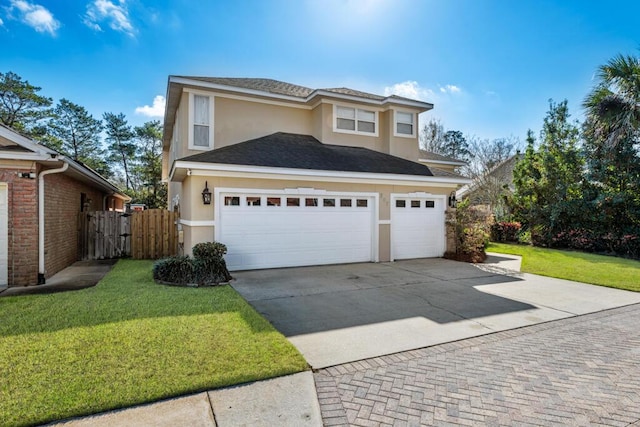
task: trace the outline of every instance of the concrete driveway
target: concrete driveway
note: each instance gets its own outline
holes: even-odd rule
[[[583,314],[640,302],[640,294],[574,282],[508,271],[490,266],[479,266],[440,259],[420,259],[387,263],[369,263],[238,272],[232,286],[296,346],[313,368],[317,369],[424,347],[490,333]]]

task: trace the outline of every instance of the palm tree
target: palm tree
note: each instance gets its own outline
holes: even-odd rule
[[[640,58],[629,55],[618,55],[610,60],[607,64],[600,66],[597,73],[598,84],[586,98],[583,104],[587,112],[587,117],[595,136],[607,142],[610,148],[615,148],[619,143],[629,139],[635,140],[640,130]]]

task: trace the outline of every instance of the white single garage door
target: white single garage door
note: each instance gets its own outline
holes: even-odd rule
[[[4,288],[8,286],[8,189],[6,183],[0,183],[0,288]]]
[[[417,197],[392,195],[392,212],[391,221],[392,255],[393,259],[405,259],[435,257],[440,257],[444,255],[445,247],[445,236],[444,199],[425,196]]]
[[[219,193],[216,227],[216,240],[228,246],[228,252],[225,256],[229,270],[239,270],[374,261],[374,226],[375,199],[372,195],[326,194],[311,194],[261,193],[256,191],[239,193],[227,192]]]

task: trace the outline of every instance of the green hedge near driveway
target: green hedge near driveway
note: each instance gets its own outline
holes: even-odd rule
[[[633,291],[640,291],[640,261],[588,253],[549,249],[523,245],[498,243],[490,243],[486,251],[508,254],[521,255],[522,259],[521,271],[525,272],[615,288]]]
[[[108,410],[219,387],[293,373],[307,369],[306,362],[296,349],[230,287],[183,288],[158,285],[152,281],[150,261],[121,260],[96,287],[64,293],[0,298],[0,425],[30,425]]]

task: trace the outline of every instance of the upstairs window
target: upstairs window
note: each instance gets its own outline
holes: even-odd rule
[[[395,111],[395,136],[408,136],[412,137],[415,136],[414,129],[414,114],[406,112]]]
[[[197,150],[208,149],[213,148],[212,104],[211,97],[203,95],[190,94],[192,109],[189,148]]]
[[[360,133],[370,135],[377,136],[377,113],[374,111],[350,107],[336,106],[334,111],[336,116],[335,123],[335,130],[339,132],[354,133]]]

